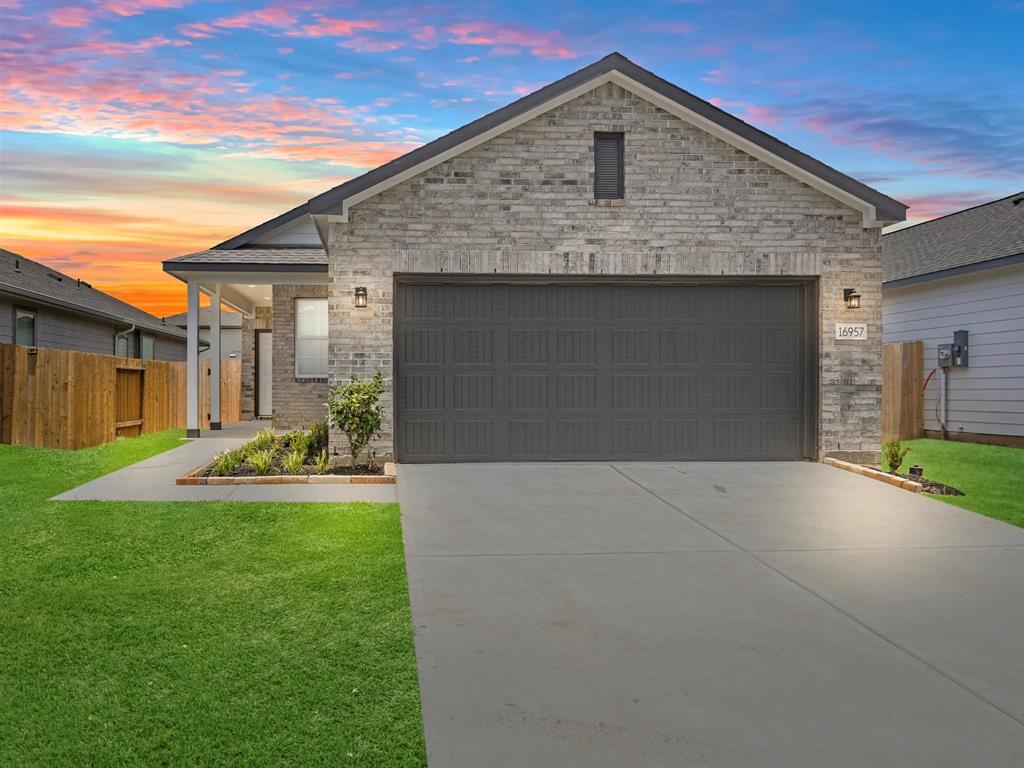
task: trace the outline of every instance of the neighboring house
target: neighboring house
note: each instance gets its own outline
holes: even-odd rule
[[[0,343],[11,343],[145,359],[184,360],[186,351],[185,333],[179,328],[166,324],[159,318],[94,288],[89,284],[10,251],[0,249]]]
[[[880,438],[881,342],[881,226],[904,220],[906,206],[796,150],[614,53],[568,76],[206,251],[165,261],[164,269],[188,284],[190,312],[197,312],[200,290],[220,290],[220,300],[246,313],[244,353],[259,352],[252,371],[255,413],[271,413],[279,427],[301,427],[323,416],[329,385],[383,371],[387,379],[383,433],[373,446],[406,462],[571,459],[816,459],[827,454],[877,458]],[[837,336],[836,323],[866,325],[866,337]],[[199,427],[193,378],[189,427]],[[862,296],[859,309],[843,297],[846,288]]]
[[[228,358],[241,358],[242,342],[242,314],[221,310],[221,356]],[[200,310],[199,330],[202,337],[210,339],[211,310],[208,306]],[[186,325],[187,312],[162,318],[165,324],[177,327],[184,330]],[[201,344],[200,357],[204,359],[209,357],[209,347]]]
[[[928,436],[942,436],[943,421],[949,437],[975,441],[1024,445],[1024,192],[883,235],[883,338],[885,342],[924,341],[924,378],[937,368],[924,392],[924,426]],[[967,367],[939,368],[938,346],[952,344],[954,331],[968,331]],[[946,402],[941,397],[944,375],[946,379]]]

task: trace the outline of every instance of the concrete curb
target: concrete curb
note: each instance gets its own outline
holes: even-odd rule
[[[825,457],[822,462],[827,465],[858,474],[872,479],[881,481],[896,487],[916,493],[920,493],[923,487],[921,483],[909,480],[877,470],[831,457]]]

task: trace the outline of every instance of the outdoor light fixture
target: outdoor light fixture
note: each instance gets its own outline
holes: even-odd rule
[[[843,291],[843,295],[846,306],[850,309],[859,309],[861,305],[861,295],[855,291],[857,289],[849,288],[845,288]]]
[[[354,291],[355,303],[354,301],[356,307],[363,308],[367,306],[367,287],[356,287]]]

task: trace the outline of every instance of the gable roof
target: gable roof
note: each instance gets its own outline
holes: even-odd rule
[[[242,315],[236,312],[221,310],[221,326],[222,330],[233,329],[241,329],[243,324]],[[188,311],[164,317],[163,322],[181,328],[187,328]],[[198,318],[198,326],[203,329],[209,329],[211,325],[211,307],[200,307]]]
[[[346,212],[349,207],[386,188],[472,147],[605,82],[613,81],[688,121],[863,212],[866,225],[904,221],[907,206],[844,174],[637,65],[616,51],[587,66],[526,96],[366,173],[312,198],[306,203],[217,245],[214,249],[235,249],[302,216]]]
[[[172,325],[167,325],[159,318],[99,290],[86,283],[13,252],[0,248],[0,292],[44,304],[126,325],[134,325],[141,329],[177,338],[185,339],[185,333]]]
[[[1013,195],[883,235],[883,281],[886,285],[904,284],[953,275],[964,271],[1007,264],[1015,260],[1024,261],[1024,191]]]

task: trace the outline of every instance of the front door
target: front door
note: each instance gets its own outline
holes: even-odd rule
[[[272,417],[272,373],[273,369],[272,338],[272,331],[257,331],[256,371],[256,417]]]

